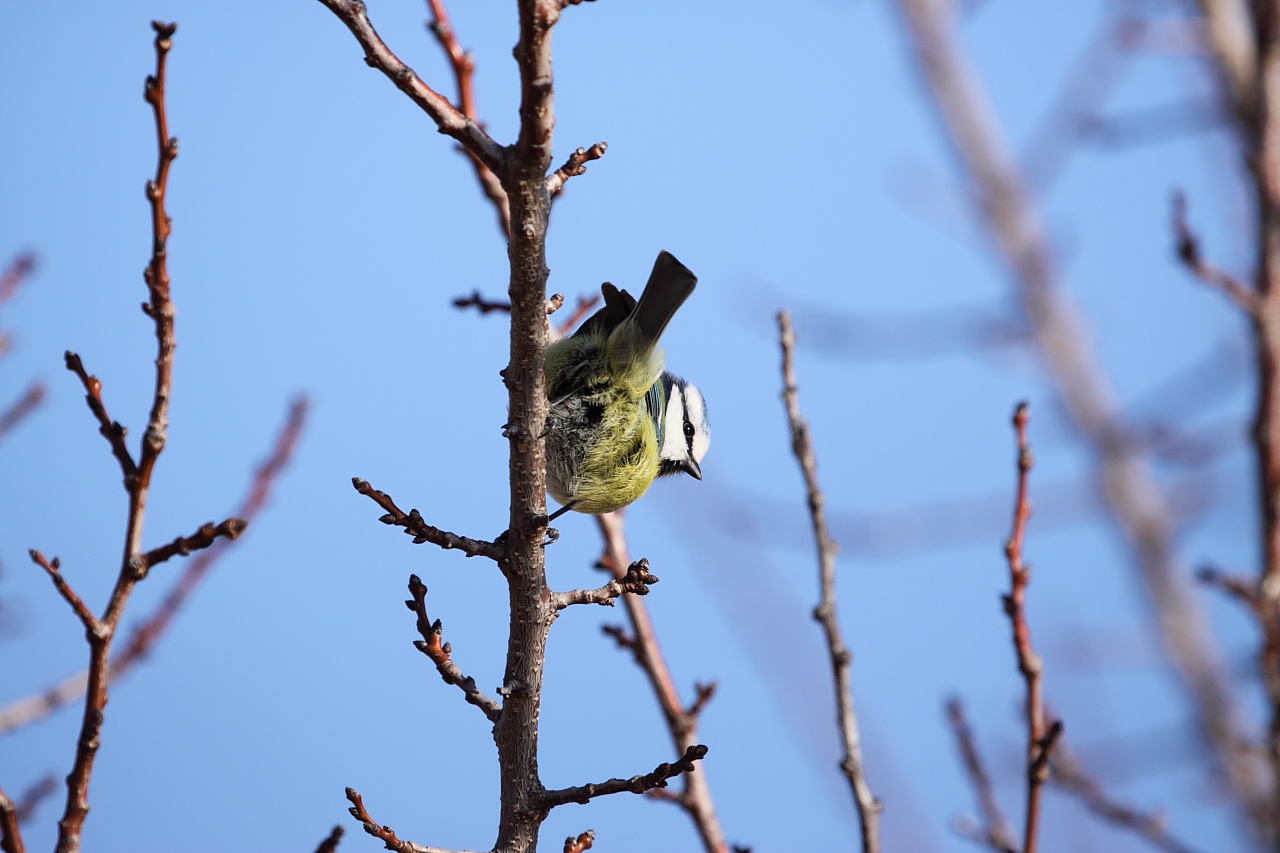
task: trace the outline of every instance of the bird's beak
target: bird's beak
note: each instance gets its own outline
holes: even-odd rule
[[[701,470],[697,461],[690,458],[682,461],[681,466],[682,470],[698,480],[702,480]]]

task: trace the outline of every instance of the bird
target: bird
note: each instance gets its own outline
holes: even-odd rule
[[[601,288],[604,306],[587,319],[576,332],[551,344],[545,353],[544,372],[549,408],[546,442],[548,492],[562,506],[548,518],[549,522],[570,510],[600,515],[628,505],[642,496],[656,477],[684,473],[702,480],[701,463],[711,442],[706,403],[699,388],[666,370],[658,341],[668,323],[695,288],[697,277],[665,249],[658,255],[639,301],[606,281]]]

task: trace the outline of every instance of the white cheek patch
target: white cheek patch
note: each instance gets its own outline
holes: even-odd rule
[[[663,439],[660,451],[661,458],[673,461],[683,460],[687,456],[686,443],[683,430],[684,414],[685,410],[683,396],[679,387],[672,385],[672,392],[668,400],[663,421]]]
[[[709,448],[710,440],[710,429],[706,414],[705,402],[699,390],[691,385],[681,389],[681,395],[688,412],[688,418],[695,428],[692,445],[692,455],[695,461],[700,463]]]

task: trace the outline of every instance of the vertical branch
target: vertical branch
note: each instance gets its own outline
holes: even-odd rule
[[[816,473],[817,465],[809,437],[808,426],[800,411],[793,359],[795,337],[788,312],[784,310],[778,316],[782,357],[783,397],[791,432],[793,449],[805,480],[808,504],[818,553],[820,582],[820,601],[813,614],[822,627],[826,638],[835,687],[837,718],[845,753],[840,765],[851,788],[860,820],[862,848],[865,853],[879,851],[878,817],[883,806],[873,795],[867,782],[853,700],[850,674],[852,655],[842,639],[836,607],[836,544],[830,537],[825,520],[824,497]]]
[[[159,150],[156,177],[147,183],[147,195],[152,211],[153,233],[152,256],[145,275],[150,297],[143,310],[154,320],[158,349],[154,398],[137,469],[124,471],[129,503],[123,558],[118,578],[102,618],[87,626],[86,635],[91,649],[83,715],[73,767],[67,778],[67,803],[59,825],[57,853],[74,853],[79,850],[83,825],[89,811],[88,788],[98,747],[106,702],[111,641],[132,589],[147,573],[142,545],[143,523],[151,473],[165,442],[174,343],[173,316],[166,262],[166,243],[170,227],[164,205],[169,166],[177,154],[177,140],[169,137],[164,102],[166,60],[177,25],[154,22],[156,62],[156,73],[147,79],[145,97],[154,110]]]
[[[546,594],[544,540],[546,530],[544,433],[548,407],[543,378],[543,359],[547,343],[545,242],[550,206],[544,178],[550,166],[554,122],[550,30],[559,15],[559,8],[546,0],[519,0],[519,39],[514,51],[521,79],[520,130],[502,181],[510,202],[511,225],[508,251],[510,268],[509,295],[511,307],[510,360],[503,376],[509,393],[510,513],[505,555],[499,564],[509,584],[510,626],[503,685],[504,707],[494,732],[501,771],[501,817],[495,853],[536,850],[538,829],[547,812],[537,801],[543,789],[538,772],[538,722],[547,637],[555,613]]]
[[[677,753],[683,754],[698,743],[698,714],[709,697],[709,688],[703,688],[693,706],[684,706],[664,656],[645,602],[638,595],[628,594],[622,597],[634,634],[625,642],[648,679],[661,709]],[[683,774],[684,790],[673,799],[689,816],[694,823],[707,853],[730,853],[716,810],[706,775],[702,773]],[[624,576],[630,563],[621,510],[597,516],[605,546],[601,564],[618,579]]]
[[[1082,317],[1066,293],[1038,215],[1018,171],[1004,144],[986,97],[956,45],[946,3],[939,0],[897,0],[922,76],[957,156],[972,185],[975,201],[995,249],[1005,266],[1033,330],[1038,349],[1059,398],[1093,456],[1096,477],[1111,518],[1132,557],[1164,649],[1184,687],[1214,761],[1228,779],[1234,803],[1246,813],[1255,831],[1269,822],[1268,793],[1252,759],[1238,749],[1243,730],[1241,710],[1226,681],[1221,659],[1199,602],[1193,596],[1173,550],[1174,519],[1166,497],[1157,486],[1146,458],[1130,439],[1115,395],[1091,352]]]
[[[1048,775],[1049,759],[1054,745],[1063,730],[1059,720],[1046,729],[1041,675],[1042,662],[1032,645],[1024,607],[1031,569],[1024,561],[1023,554],[1026,526],[1032,510],[1027,487],[1033,461],[1026,435],[1029,407],[1023,403],[1018,405],[1013,418],[1018,450],[1018,472],[1012,532],[1004,546],[1010,572],[1011,592],[1003,598],[1004,609],[1011,621],[1013,640],[1019,670],[1026,684],[1027,756],[1027,794],[1023,853],[1034,853],[1037,846],[1041,792]]]

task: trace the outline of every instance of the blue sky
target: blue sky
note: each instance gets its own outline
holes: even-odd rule
[[[460,666],[491,692],[501,677],[506,621],[503,581],[493,565],[409,543],[348,482],[360,475],[442,528],[489,539],[506,526],[505,321],[452,309],[456,295],[505,292],[506,250],[468,164],[401,93],[364,64],[354,39],[318,2],[20,3],[0,35],[0,259],[29,248],[40,267],[0,318],[14,348],[0,363],[0,407],[36,377],[50,389],[46,404],[0,446],[0,704],[28,694],[84,665],[82,632],[25,551],[59,555],[67,577],[90,602],[104,602],[115,574],[125,508],[116,468],[61,357],[72,348],[102,380],[110,414],[140,434],[149,402],[154,340],[140,304],[150,236],[143,185],[154,169],[153,130],[141,83],[152,67],[151,18],[179,21],[168,81],[171,128],[182,144],[170,183],[170,264],[178,321],[170,441],[155,474],[146,542],[157,545],[231,512],[296,393],[313,399],[311,423],[266,512],[226,557],[149,662],[112,691],[85,840],[95,850],[312,849],[336,822],[349,827],[343,850],[375,849],[345,813],[344,785],[359,788],[375,817],[420,844],[487,850],[496,829],[497,770],[488,724],[412,647],[414,623],[402,603],[409,572],[421,574]],[[841,779],[820,633],[810,620],[817,570],[781,403],[774,312],[795,310],[801,391],[841,552],[840,593],[872,788],[884,799],[888,849],[967,850],[950,825],[973,805],[942,716],[946,696],[964,696],[1011,818],[1020,819],[1018,678],[999,601],[1015,466],[1009,417],[1017,400],[1030,399],[1041,512],[1032,520],[1030,618],[1046,667],[1046,691],[1077,749],[1121,799],[1168,813],[1171,828],[1202,850],[1242,849],[1201,774],[1175,685],[1160,665],[1131,565],[1093,503],[1086,461],[1030,352],[1016,346],[948,347],[937,344],[975,315],[1017,325],[1010,284],[976,226],[889,4],[806,0],[795,4],[592,3],[568,9],[555,31],[556,159],[601,139],[610,150],[556,202],[548,243],[551,287],[575,299],[607,280],[638,287],[662,247],[699,274],[699,288],[664,335],[669,365],[705,390],[715,431],[702,481],[665,480],[627,513],[632,547],[663,580],[648,599],[679,685],[715,679],[721,688],[702,719],[707,773],[729,839],[760,851],[851,846],[856,822]],[[1161,481],[1208,504],[1179,539],[1183,561],[1253,568],[1254,508],[1244,437],[1250,398],[1244,326],[1222,299],[1193,283],[1173,258],[1168,199],[1183,187],[1207,253],[1224,268],[1247,274],[1249,214],[1230,137],[1222,131],[1080,147],[1041,205],[1069,286],[1116,391],[1144,417],[1224,434],[1218,460],[1200,469],[1161,468]],[[635,668],[599,631],[623,613],[577,607],[553,626],[542,720],[543,781],[556,787],[647,771],[672,756],[657,708]],[[986,2],[963,23],[962,39],[1016,151],[1032,138],[1109,5]],[[627,796],[556,810],[543,831],[544,848],[589,826],[608,851],[697,850],[696,836],[676,808]],[[514,7],[455,2],[450,8],[461,42],[475,52],[478,107],[499,142],[515,136]],[[1184,54],[1138,54],[1106,102],[1106,115],[1187,102],[1212,91],[1203,67]],[[78,715],[70,708],[0,743],[0,783],[9,793],[70,764]],[[387,42],[432,85],[452,91],[422,3],[378,0],[369,13]],[[597,586],[599,542],[591,518],[570,514],[547,558],[553,587]],[[1141,849],[1058,795],[1048,796],[1044,850]],[[1204,598],[1249,702],[1250,625],[1207,592]],[[50,844],[60,803],[51,799],[28,830],[29,849]],[[173,563],[138,588],[135,616],[161,597]],[[1167,385],[1211,357],[1217,366],[1206,384]]]

